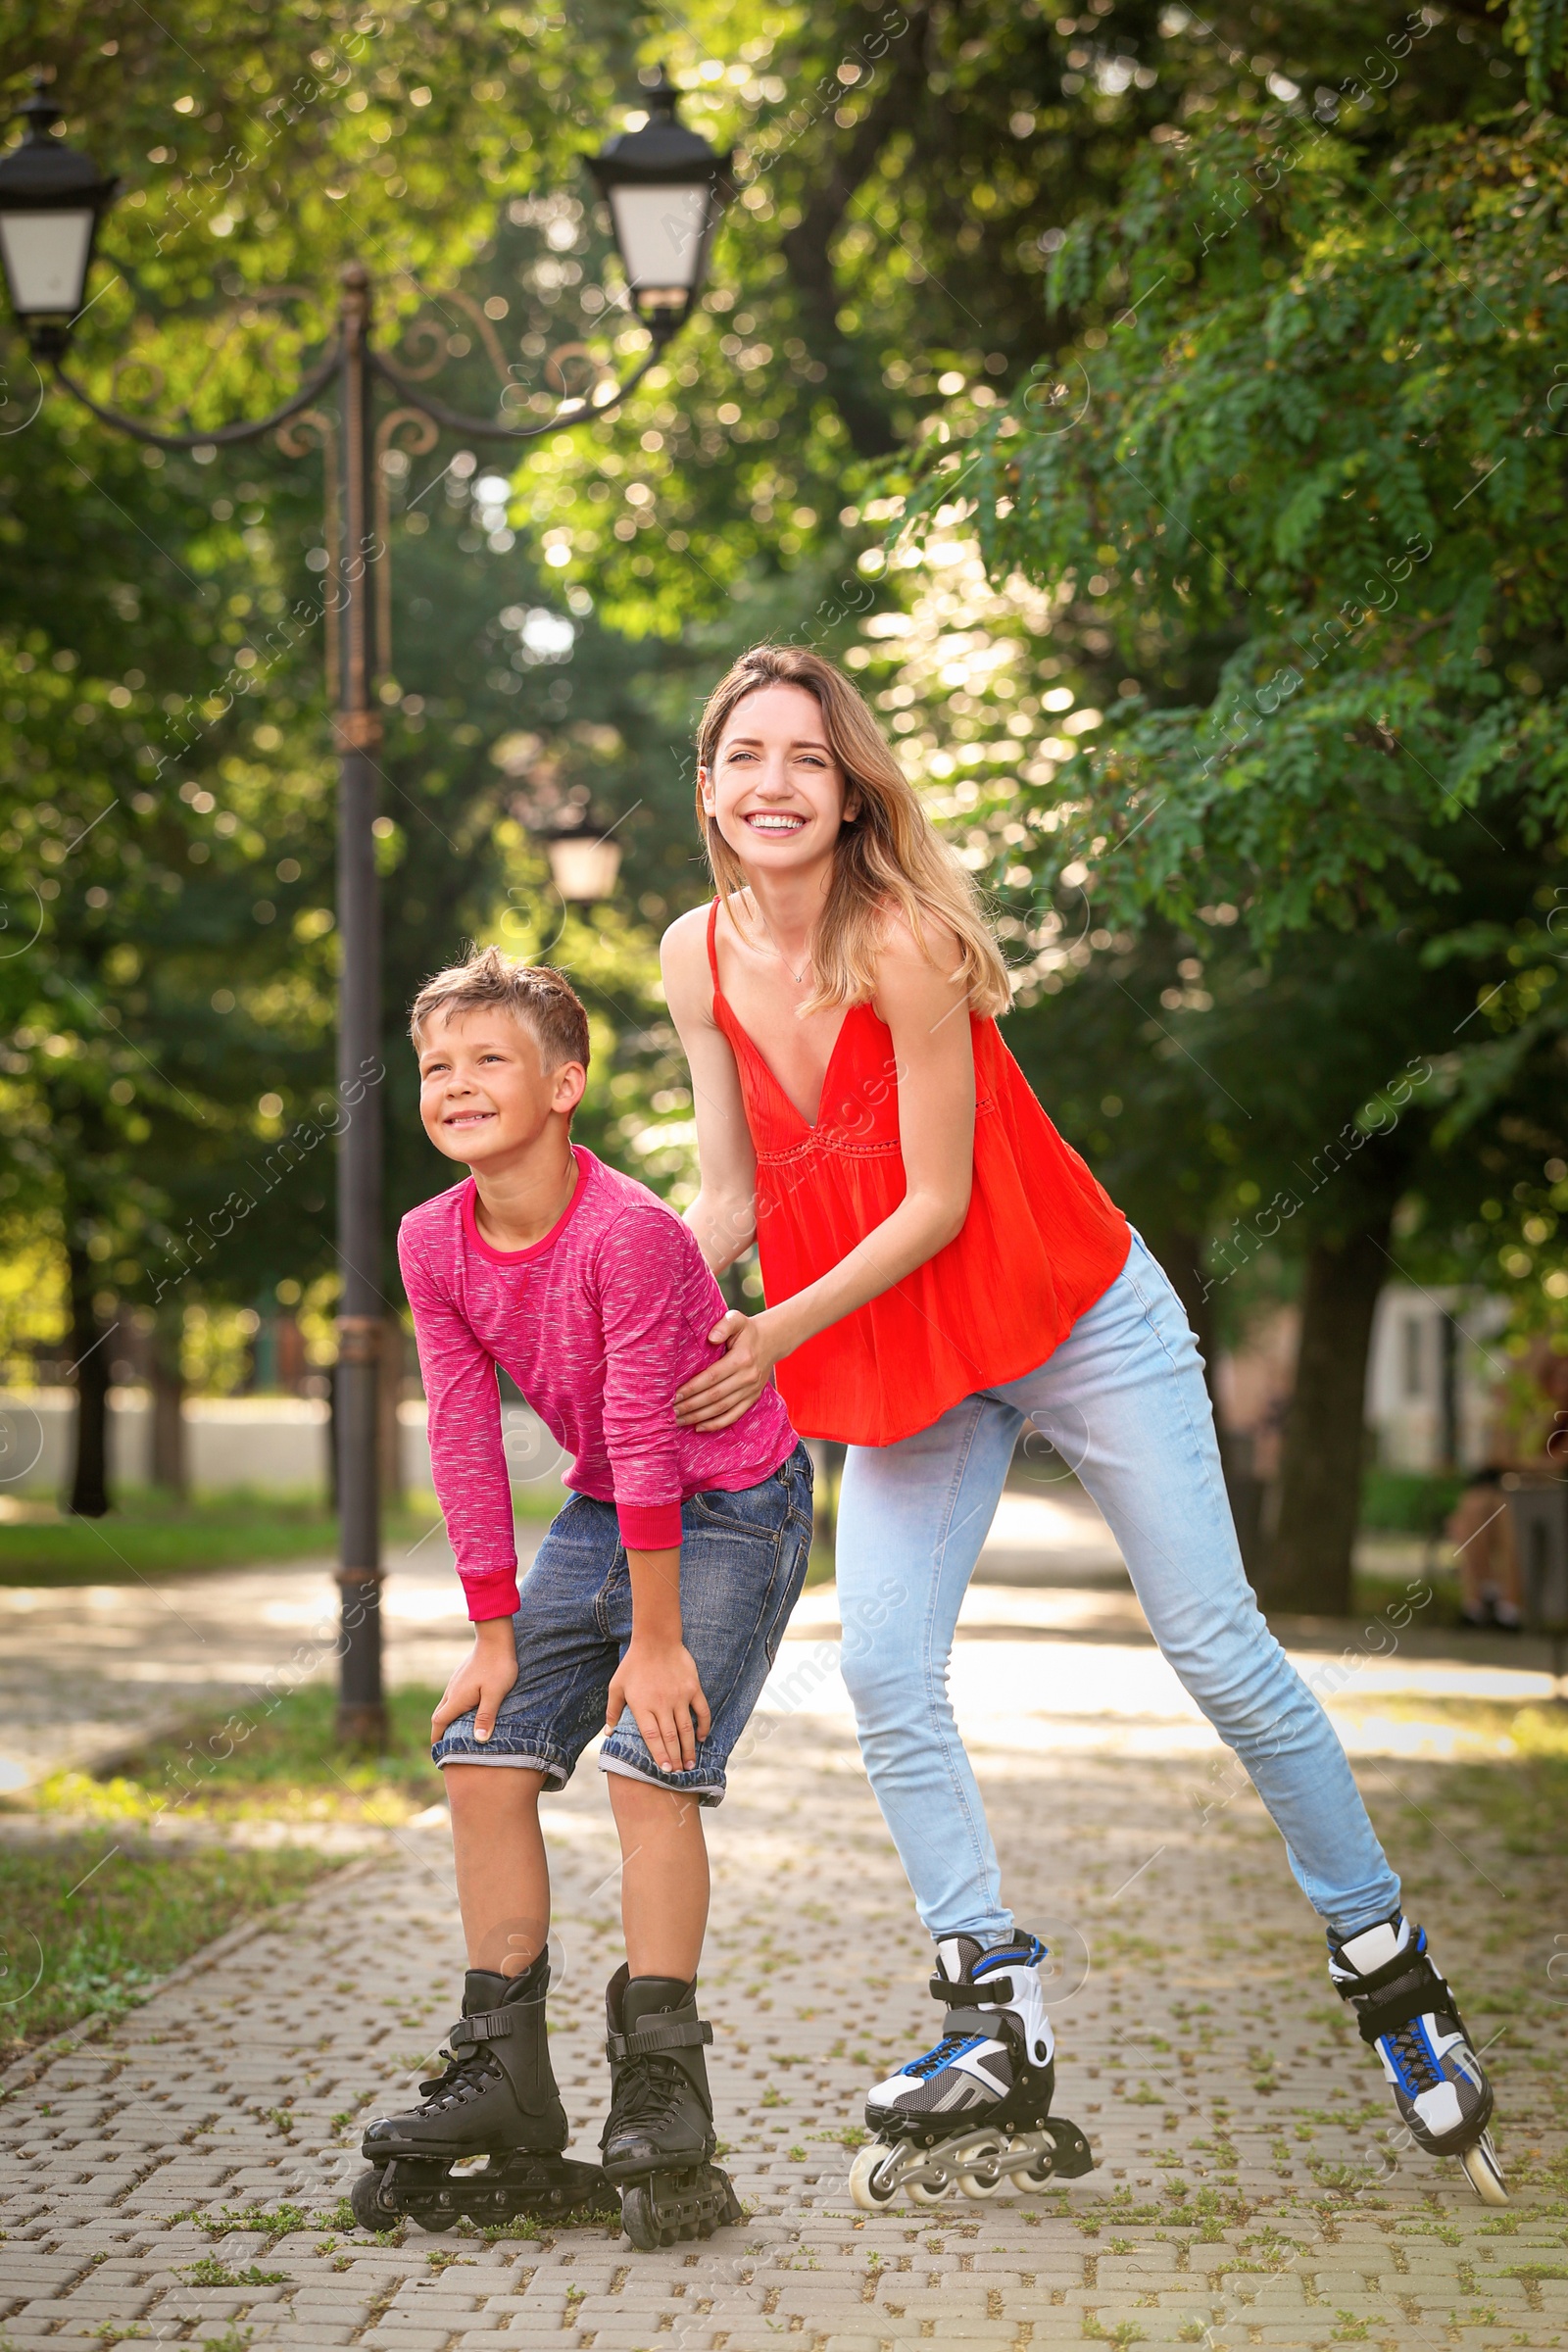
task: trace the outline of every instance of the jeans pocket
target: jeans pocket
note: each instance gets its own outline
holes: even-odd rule
[[[774,1477],[755,1487],[737,1491],[706,1490],[692,1496],[689,1506],[707,1524],[742,1541],[771,1544],[778,1541],[781,1526],[790,1506],[786,1488]]]

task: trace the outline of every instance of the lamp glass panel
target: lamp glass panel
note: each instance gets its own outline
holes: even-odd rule
[[[701,269],[708,226],[710,190],[706,180],[698,184],[612,187],[611,197],[617,242],[629,284],[634,291],[647,287],[692,289]]]
[[[52,212],[21,210],[0,214],[0,251],[17,315],[74,315],[80,308],[95,215],[89,207],[78,210]]]
[[[614,890],[621,858],[621,844],[612,840],[562,838],[548,843],[548,856],[554,881],[564,900],[575,903],[590,903],[610,898]]]

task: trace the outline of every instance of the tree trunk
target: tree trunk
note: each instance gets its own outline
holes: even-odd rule
[[[97,1266],[79,1241],[73,1236],[67,1247],[72,1316],[73,1372],[77,1397],[74,1469],[68,1509],[71,1514],[94,1518],[105,1515],[110,1507],[107,1473],[108,1404],[112,1331],[102,1325],[92,1301],[100,1278]]]
[[[1218,1405],[1214,1395],[1215,1354],[1212,1312],[1207,1294],[1203,1236],[1188,1228],[1174,1225],[1144,1232],[1148,1246],[1171,1283],[1199,1344],[1212,1404]]]
[[[1145,1240],[1169,1279],[1198,1341],[1219,1443],[1223,1475],[1246,1573],[1256,1587],[1264,1569],[1265,1544],[1262,1533],[1263,1483],[1253,1473],[1250,1444],[1236,1439],[1221,1425],[1217,1388],[1217,1346],[1205,1265],[1203,1237],[1188,1227],[1174,1226],[1145,1230]]]
[[[1367,1360],[1376,1301],[1390,1269],[1386,1249],[1391,1220],[1387,1214],[1344,1242],[1319,1241],[1308,1252],[1302,1293],[1300,1338],[1295,1388],[1286,1422],[1281,1470],[1279,1528],[1273,1544],[1265,1589],[1266,1603],[1275,1609],[1340,1616],[1351,1610],[1352,1544],[1356,1533],[1364,1458],[1364,1401]]]
[[[158,1307],[152,1340],[152,1478],[155,1486],[181,1496],[187,1492],[187,1477],[183,1415],[183,1379],[181,1357],[184,1311],[180,1303],[167,1300]]]

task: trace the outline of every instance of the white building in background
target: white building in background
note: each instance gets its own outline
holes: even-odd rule
[[[1376,1308],[1367,1367],[1365,1418],[1376,1439],[1377,1459],[1388,1468],[1416,1472],[1478,1467],[1488,1459],[1494,1445],[1496,1390],[1508,1366],[1494,1342],[1507,1321],[1506,1305],[1494,1298],[1477,1300],[1460,1289],[1425,1289],[1397,1282],[1385,1286]],[[1277,1476],[1281,1434],[1294,1383],[1299,1325],[1298,1309],[1285,1305],[1258,1317],[1242,1348],[1222,1354],[1215,1370],[1221,1422],[1228,1432],[1250,1441],[1248,1466],[1265,1481]]]
[[[1481,1298],[1456,1289],[1427,1290],[1393,1282],[1382,1291],[1376,1310],[1368,1366],[1365,1419],[1377,1435],[1379,1459],[1389,1468],[1422,1472],[1451,1465],[1467,1470],[1483,1465],[1496,1441],[1496,1393],[1508,1362],[1494,1343],[1506,1324],[1508,1309],[1500,1299]]]
[[[197,1493],[237,1490],[324,1496],[330,1484],[328,1406],[320,1400],[290,1396],[187,1398],[183,1407],[187,1476]],[[70,1482],[76,1399],[71,1388],[0,1389],[0,1497],[40,1498],[58,1495]],[[145,1389],[119,1386],[110,1391],[108,1429],[110,1486],[147,1486],[152,1468],[152,1405]],[[514,1486],[542,1482],[553,1491],[567,1458],[528,1406],[509,1402],[502,1405],[503,1440]],[[399,1406],[402,1475],[408,1490],[424,1493],[432,1486],[423,1399],[405,1399]]]

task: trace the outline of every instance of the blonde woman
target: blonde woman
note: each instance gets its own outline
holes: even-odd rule
[[[947,1696],[947,1667],[960,1603],[1026,1422],[1057,1446],[1109,1522],[1157,1642],[1208,1719],[1245,1764],[1285,1839],[1292,1870],[1328,1929],[1331,1976],[1376,2046],[1411,2136],[1432,2153],[1460,2153],[1483,2195],[1503,2194],[1485,2134],[1493,2094],[1374,1833],[1335,1732],[1263,1622],[1241,1567],[1197,1345],[1164,1274],[1035,1099],[996,1027],[1009,1001],[1008,977],[968,877],[936,834],[858,690],[831,662],[799,648],[757,647],[714,689],[699,728],[697,812],[717,894],[664,936],[665,992],[693,1071],[702,1182],[688,1218],[715,1271],[758,1244],[767,1307],[717,1326],[726,1354],[677,1394],[678,1418],[700,1431],[725,1428],[774,1378],[802,1434],[849,1443],[836,1536],[844,1667],[868,1774],[937,1951],[932,1988],[949,2013],[939,2041],[870,2092],[866,2121],[886,2145],[861,2152],[856,2192],[872,2203],[936,2177],[926,2151],[956,2132],[1034,2133],[1002,2167],[1023,2172],[1052,2097],[1054,2042],[1036,1972],[1043,1945],[1013,1925],[980,1794]]]

